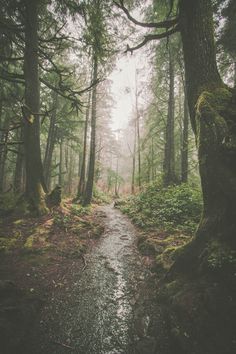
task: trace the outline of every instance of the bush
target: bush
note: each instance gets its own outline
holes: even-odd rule
[[[111,202],[111,198],[105,193],[100,189],[98,188],[94,188],[93,193],[93,197],[92,201],[97,204],[109,204]]]
[[[130,216],[133,221],[139,226],[149,228],[162,228],[172,231],[170,230],[176,229],[188,232],[190,234],[194,232],[199,221],[202,207],[202,201],[201,192],[198,188],[185,184],[163,188],[160,183],[156,182],[148,185],[146,189],[135,196],[131,196],[126,199],[124,203],[121,203],[120,209]]]

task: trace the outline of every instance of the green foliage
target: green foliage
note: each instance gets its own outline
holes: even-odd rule
[[[108,195],[98,188],[94,188],[93,195],[93,202],[97,204],[107,204],[111,202],[111,198]]]
[[[146,228],[163,228],[171,231],[175,229],[181,230],[192,234],[195,230],[199,220],[201,212],[202,204],[201,194],[199,189],[192,187],[187,184],[183,184],[175,186],[170,186],[164,189],[158,181],[153,183],[149,184],[147,188],[139,194],[135,196],[128,197],[123,205],[120,206],[122,211],[128,214],[137,225]]]
[[[89,205],[88,207],[83,207],[83,206],[79,204],[80,205],[76,204],[73,204],[71,207],[71,214],[77,216],[83,216],[88,214],[90,210],[90,209]]]
[[[70,226],[71,220],[71,216],[70,214],[66,215],[58,213],[55,213],[53,220],[54,225],[55,225],[61,228],[66,229]]]

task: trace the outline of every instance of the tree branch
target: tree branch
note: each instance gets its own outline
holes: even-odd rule
[[[179,31],[179,26],[178,23],[175,27],[168,31],[158,34],[151,34],[144,36],[144,40],[136,46],[134,47],[129,47],[129,45],[127,45],[127,49],[126,49],[125,53],[130,52],[131,52],[132,55],[132,52],[142,47],[147,44],[147,43],[151,41],[160,39],[169,37],[171,35]]]
[[[0,61],[19,61],[24,60],[24,57],[7,57],[0,55]]]
[[[15,145],[22,144],[25,142],[21,141],[12,141],[14,142],[10,142],[0,143],[0,146]]]
[[[124,0],[120,0],[119,3],[115,1],[113,1],[115,5],[125,13],[128,19],[134,23],[136,25],[147,28],[164,28],[168,29],[168,28],[172,27],[178,23],[178,18],[175,18],[159,22],[153,22],[147,23],[141,22],[137,20],[129,13],[128,9],[124,6],[123,1]]]

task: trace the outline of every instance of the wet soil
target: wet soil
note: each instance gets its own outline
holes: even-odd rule
[[[113,354],[117,353],[138,354],[152,353],[169,354],[174,352],[168,337],[168,327],[165,320],[165,314],[155,298],[156,275],[153,276],[136,247],[137,231],[128,218],[110,205],[99,208],[99,212],[104,216],[105,231],[100,240],[85,257],[83,268],[74,266],[72,270],[68,269],[69,278],[65,286],[60,287],[60,279],[56,279],[59,285],[51,294],[51,298],[47,300],[41,314],[32,330],[26,343],[18,352],[33,354],[62,354],[66,353],[91,354]]]

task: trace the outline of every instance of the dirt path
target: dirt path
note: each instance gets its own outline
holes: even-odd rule
[[[73,353],[83,354],[118,353],[138,353],[142,354],[149,353],[172,353],[166,344],[165,337],[164,321],[160,312],[154,316],[153,308],[154,304],[146,285],[148,270],[143,266],[141,257],[136,247],[135,229],[127,217],[111,206],[104,206],[99,210],[107,215],[104,219],[105,225],[105,231],[97,246],[86,257],[86,266],[84,270],[77,273],[75,268],[73,276],[73,282],[65,290],[55,292],[51,300],[44,308],[38,327],[32,331],[35,333],[31,346],[24,349],[24,353],[56,354]],[[156,334],[158,322],[163,324],[158,330],[158,335]],[[162,340],[158,341],[158,336]]]

